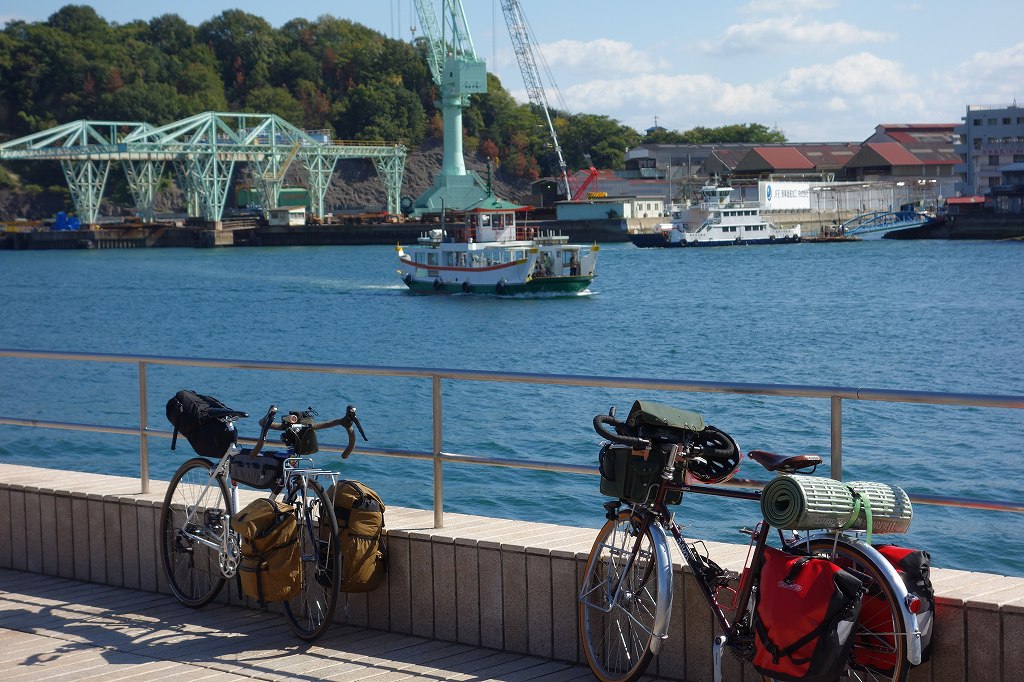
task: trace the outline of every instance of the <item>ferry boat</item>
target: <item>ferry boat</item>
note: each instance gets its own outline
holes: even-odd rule
[[[542,292],[570,294],[585,290],[594,279],[599,246],[568,244],[568,237],[549,231],[541,233],[535,228],[516,224],[516,216],[530,208],[507,203],[490,195],[465,211],[457,213],[465,221],[453,228],[435,228],[421,235],[415,245],[396,246],[399,264],[398,274],[409,289],[418,292],[459,293],[477,293],[503,295]]]
[[[794,243],[800,241],[800,225],[787,228],[780,227],[761,214],[760,202],[730,202],[732,187],[713,185],[706,185],[700,189],[700,199],[696,206],[672,210],[672,222],[660,224],[653,229],[629,232],[628,236],[631,242],[639,247],[719,246],[729,245]]]

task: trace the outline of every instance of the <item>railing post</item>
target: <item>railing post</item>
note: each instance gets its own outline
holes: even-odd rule
[[[830,461],[831,475],[833,479],[841,481],[843,477],[842,466],[842,398],[835,396],[831,396],[831,457]]]
[[[443,440],[442,423],[442,402],[441,381],[440,377],[435,375],[432,379],[433,427],[433,450],[434,528],[443,528],[443,479],[441,453]]]
[[[140,464],[141,494],[148,494],[150,490],[148,460],[148,438],[147,434],[148,424],[148,410],[146,364],[143,360],[138,363],[139,369],[139,426],[140,448]]]

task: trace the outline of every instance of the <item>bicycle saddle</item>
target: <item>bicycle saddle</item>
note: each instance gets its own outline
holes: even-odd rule
[[[821,456],[813,454],[795,455],[791,456],[774,453],[762,450],[751,450],[747,455],[769,471],[787,473],[793,473],[811,467],[816,468],[822,461]]]

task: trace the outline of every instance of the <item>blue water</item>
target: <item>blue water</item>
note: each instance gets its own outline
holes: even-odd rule
[[[682,250],[640,250],[628,244],[603,244],[597,280],[583,296],[529,298],[410,295],[395,275],[393,247],[322,247],[31,252],[0,252],[0,347],[213,358],[446,368],[708,381],[795,384],[1024,395],[1020,357],[1024,315],[1024,243],[867,241],[850,243]],[[449,452],[595,465],[599,441],[589,422],[613,404],[625,412],[635,398],[655,399],[694,410],[735,437],[743,449],[829,453],[829,404],[826,400],[592,389],[475,382],[444,382],[444,449]],[[1024,482],[1021,466],[1023,411],[844,401],[844,478],[890,482],[915,493],[1021,501]],[[163,402],[180,388],[194,388],[256,414],[273,402],[288,410],[314,406],[325,417],[336,416],[347,402],[357,404],[373,447],[430,451],[432,441],[429,380],[153,367],[149,374],[150,423],[164,429]],[[0,359],[0,412],[11,416],[131,426],[137,422],[135,366]],[[445,510],[597,527],[603,519],[597,478],[447,464],[444,477]],[[1024,575],[1024,545],[1017,515],[917,505],[912,531],[900,541],[929,549],[940,566]],[[0,426],[0,460],[52,468],[138,475],[138,443],[131,437]],[[346,475],[365,480],[394,505],[430,508],[432,493],[430,463],[356,455],[343,465]],[[757,519],[756,505],[690,496],[679,514],[691,525],[688,535],[740,542],[734,530]],[[151,443],[152,476],[166,479],[189,453],[158,439]],[[746,460],[739,475],[764,480],[768,475]],[[241,432],[254,435],[252,421]]]

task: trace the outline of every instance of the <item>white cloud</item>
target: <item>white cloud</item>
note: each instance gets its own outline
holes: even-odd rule
[[[588,73],[623,74],[643,73],[666,68],[668,63],[662,58],[638,49],[631,42],[605,38],[590,41],[562,40],[539,46],[545,61],[555,71],[557,67],[584,70]]]
[[[906,92],[916,87],[915,78],[900,63],[878,57],[870,53],[862,53],[848,56],[831,63],[825,63],[789,69],[780,82],[780,90],[797,96],[808,92],[835,93],[864,97],[882,94],[890,97],[891,93]]]
[[[838,112],[848,111],[850,108],[848,103],[842,97],[834,96],[828,100],[825,106],[829,111]]]
[[[788,70],[778,78],[749,82],[729,81],[716,74],[680,74],[650,73],[614,78],[598,78],[576,83],[561,91],[570,111],[599,111],[637,129],[647,128],[656,114],[665,127],[684,130],[697,126],[715,126],[746,122],[779,125],[792,140],[817,141],[867,138],[878,123],[933,121],[932,98],[923,96],[914,76],[908,74],[901,64],[869,53],[862,53],[837,60]]]
[[[885,32],[862,29],[843,21],[825,23],[808,20],[800,15],[788,15],[784,17],[775,17],[748,23],[734,24],[726,28],[722,36],[718,40],[702,42],[704,51],[715,53],[733,53],[743,51],[771,51],[799,49],[806,47],[854,45],[895,41],[895,34]]]
[[[1024,70],[1024,41],[1003,50],[992,52],[978,52],[950,72],[935,75],[936,85],[953,94],[963,102],[962,110],[969,104],[1005,105],[1019,98],[1024,98],[1020,75]]]

